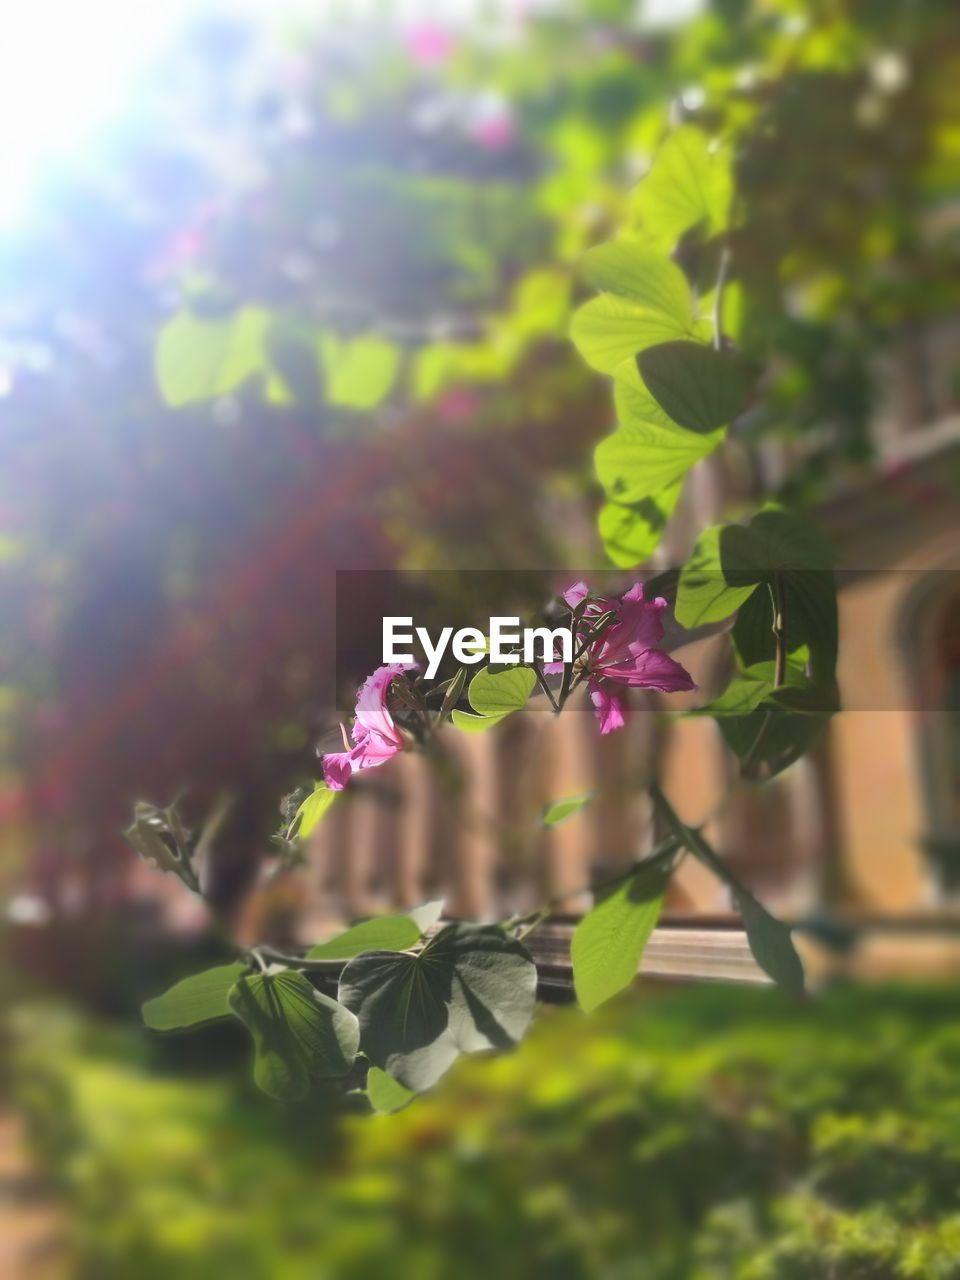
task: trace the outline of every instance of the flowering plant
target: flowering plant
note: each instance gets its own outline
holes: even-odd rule
[[[766,781],[802,755],[836,706],[837,617],[831,551],[805,521],[778,505],[766,505],[749,520],[705,529],[684,567],[635,584],[621,595],[595,594],[581,580],[558,598],[569,642],[563,654],[483,665],[469,678],[464,664],[447,680],[429,681],[411,662],[384,663],[362,683],[343,749],[323,753],[321,782],[299,803],[283,831],[283,848],[295,851],[357,774],[386,764],[401,751],[427,747],[435,733],[487,731],[538,696],[559,716],[582,684],[604,735],[624,728],[631,689],[671,693],[696,689],[691,673],[663,649],[666,610],[688,631],[723,630],[730,636],[734,673],[725,691],[691,713],[714,717],[745,778]],[[155,1030],[174,1030],[233,1016],[245,1024],[255,1045],[255,1080],[275,1097],[302,1097],[317,1077],[361,1078],[372,1106],[391,1111],[436,1081],[460,1054],[515,1045],[533,1016],[539,975],[525,940],[555,909],[549,903],[525,916],[482,925],[454,921],[436,929],[443,904],[364,922],[303,953],[287,954],[265,945],[234,947],[234,960],[186,980],[144,1006],[144,1020]],[[599,526],[612,560],[626,568],[644,562],[654,549],[688,471],[720,446],[729,424],[745,410],[756,378],[724,324],[725,295],[734,269],[736,218],[730,155],[686,125],[669,136],[634,201],[628,235],[587,252],[583,274],[601,291],[573,316],[572,337],[589,365],[613,378],[620,426],[597,450],[597,474],[608,495]],[[571,954],[575,995],[590,1011],[631,983],[661,910],[671,875],[685,856],[697,858],[730,889],[758,967],[787,991],[802,993],[805,975],[788,927],[769,913],[696,829],[685,824],[653,777],[645,782],[665,837],[616,880],[594,888],[595,904],[573,932]],[[205,840],[193,841],[174,811],[140,804],[127,836],[140,852],[202,894],[197,858]],[[570,813],[583,797],[558,800],[550,814]],[[712,290],[702,289],[706,264],[716,268]]]

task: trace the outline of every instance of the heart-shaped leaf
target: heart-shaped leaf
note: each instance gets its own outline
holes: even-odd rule
[[[754,593],[763,575],[753,570],[746,572],[730,563],[729,540],[724,547],[721,540],[728,526],[713,526],[700,535],[687,563],[681,571],[676,598],[676,616],[681,625],[689,629],[723,620],[731,616]]]
[[[626,299],[639,306],[672,322],[678,332],[687,332],[692,322],[692,299],[691,290],[683,271],[665,255],[650,251],[635,241],[613,240],[590,249],[582,258],[581,273],[585,280],[601,291]]]
[[[485,732],[499,723],[506,717],[502,715],[494,716],[480,716],[458,710],[454,710],[451,715],[451,719],[454,726],[463,731],[473,734]]]
[[[571,337],[587,364],[602,373],[636,378],[635,357],[646,348],[689,336],[692,324],[689,314],[685,323],[681,323],[673,311],[632,301],[612,294],[603,294],[582,305],[574,314],[571,325]]]
[[[613,563],[622,568],[632,568],[647,560],[659,544],[666,525],[678,502],[682,485],[678,483],[660,493],[629,504],[612,501],[605,503],[598,516],[598,527],[607,555]]]
[[[228,993],[248,967],[239,962],[215,967],[190,976],[177,983],[163,994],[144,1003],[141,1011],[145,1025],[156,1031],[172,1031],[190,1028],[230,1016]]]
[[[468,691],[468,699],[475,712],[482,716],[500,718],[522,708],[528,700],[536,683],[536,675],[530,667],[510,666],[495,670],[485,667],[472,678]]]
[[[699,343],[686,341],[672,341],[649,347],[637,355],[637,364],[644,383],[656,401],[676,424],[695,432],[709,433],[727,425],[743,408],[748,383],[744,367],[736,354],[717,350]]]
[[[349,961],[340,978],[340,999],[359,1018],[362,1049],[371,1062],[416,1093],[430,1087],[450,1066],[459,1053],[510,1047],[522,1037],[533,1015],[537,980],[536,969],[525,948],[497,927],[454,924],[443,929],[416,956],[373,951]]]
[[[215,399],[237,390],[251,378],[268,372],[266,339],[273,320],[270,311],[249,305],[226,317],[210,319],[185,311],[178,313],[162,329],[157,341],[155,370],[158,386],[166,402],[174,407]]]
[[[374,334],[343,340],[330,331],[321,335],[319,347],[319,356],[326,396],[330,403],[356,409],[370,409],[376,406],[389,392],[396,378],[400,362],[399,348],[388,340]]]
[[[658,150],[650,171],[637,187],[633,200],[634,219],[657,245],[671,251],[682,235],[691,228],[702,226],[707,235],[715,235],[727,226],[730,212],[733,183],[729,154],[723,148],[713,147],[702,130],[692,125],[684,125],[673,131]]]
[[[254,1074],[255,1081],[264,1092],[278,1099],[299,1099],[306,1095],[313,1079],[343,1076],[353,1064],[359,1048],[359,1029],[356,1017],[349,1009],[317,991],[303,974],[292,970],[278,970],[239,978],[229,994],[230,1009],[247,1027],[253,1038],[256,1056]]]

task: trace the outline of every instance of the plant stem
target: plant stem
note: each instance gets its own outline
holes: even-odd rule
[[[721,251],[717,280],[715,288],[713,310],[714,338],[714,348],[718,351],[722,350],[723,339],[722,322],[723,298],[731,260],[731,253],[729,247],[725,245]]]
[[[554,714],[559,714],[560,710],[560,706],[548,684],[540,664],[538,663],[532,663],[531,665],[536,677],[538,683],[542,691],[547,697],[550,702]]]
[[[676,855],[682,844],[675,836],[669,836],[658,844],[651,853],[634,861],[629,870],[621,872],[607,880],[589,883],[576,890],[570,890],[549,900],[536,910],[503,922],[504,929],[522,926],[516,936],[521,941],[547,920],[567,900],[584,892],[598,893],[635,874],[642,869],[646,869]]]
[[[729,888],[738,904],[743,897],[752,898],[752,894],[706,840],[698,829],[689,827],[683,823],[656,782],[649,785],[649,793],[654,804],[660,811],[678,841],[715,874],[719,880]]]
[[[776,570],[772,577],[771,590],[773,602],[773,633],[776,645],[774,687],[779,689],[785,683],[787,654],[785,594],[782,573]]]
[[[345,959],[310,959],[306,956],[299,956],[288,954],[269,946],[261,945],[256,948],[253,953],[268,960],[298,968],[321,971],[337,971],[346,963]]]

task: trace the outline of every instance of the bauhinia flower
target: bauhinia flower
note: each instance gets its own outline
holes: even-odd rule
[[[625,687],[633,687],[675,692],[695,689],[695,683],[682,665],[659,649],[664,633],[662,614],[669,604],[664,598],[645,599],[643,583],[637,583],[620,599],[597,598],[586,605],[577,628],[577,648],[587,645],[575,664],[575,673],[586,679],[602,735],[624,726],[627,703]],[[579,581],[562,594],[570,608],[575,609],[589,596],[589,588]],[[590,640],[591,629],[609,612],[615,616]],[[562,670],[562,664],[549,664],[547,671]]]
[[[354,722],[351,735],[355,747],[344,752],[324,754],[322,763],[325,782],[331,790],[343,790],[355,772],[381,766],[404,748],[405,742],[401,731],[395,724],[387,704],[388,692],[393,681],[416,665],[396,663],[377,668],[359,688]]]

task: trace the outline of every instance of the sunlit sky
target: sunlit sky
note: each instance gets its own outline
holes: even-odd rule
[[[192,0],[151,0],[133,6],[129,0],[17,0],[6,8],[0,36],[0,226],[13,226],[26,216],[37,186],[50,168],[64,162],[121,108],[135,88],[136,77],[159,44],[177,28]]]
[[[98,132],[123,116],[124,107],[135,98],[138,78],[190,18],[205,12],[228,11],[275,22],[286,13],[308,14],[321,18],[343,10],[343,0],[139,0],[13,0],[6,7],[0,35],[0,231],[24,224],[43,179],[96,142]],[[402,20],[464,21],[483,3],[479,0],[350,0],[349,13],[388,10]],[[702,0],[638,0],[638,15],[653,23],[687,18],[701,6]],[[499,0],[505,12],[563,8],[563,0]],[[481,6],[489,12],[489,0]]]

